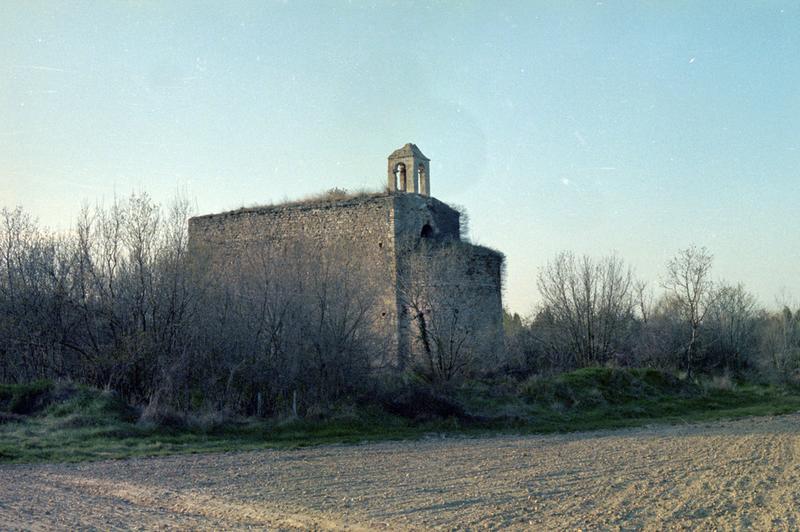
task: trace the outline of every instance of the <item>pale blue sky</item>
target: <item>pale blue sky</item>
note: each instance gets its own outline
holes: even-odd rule
[[[383,187],[386,155],[406,142],[415,142],[430,159],[433,196],[468,208],[473,240],[507,253],[507,305],[526,314],[536,301],[536,270],[561,249],[600,256],[616,250],[645,279],[657,284],[667,258],[689,244],[705,245],[715,254],[715,276],[744,283],[770,307],[781,290],[800,297],[800,5],[796,2],[249,2],[20,2],[0,2],[0,206],[22,205],[51,228],[66,228],[82,205],[141,190],[166,203],[180,189],[205,213],[300,196],[333,187]]]

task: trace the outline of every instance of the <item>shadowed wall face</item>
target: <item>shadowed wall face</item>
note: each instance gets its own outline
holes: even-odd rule
[[[393,224],[394,213],[392,196],[383,194],[335,201],[321,201],[246,209],[192,218],[189,222],[189,236],[192,252],[208,261],[215,276],[223,282],[248,268],[263,268],[271,257],[297,256],[286,267],[304,269],[307,276],[313,276],[323,265],[339,269],[342,276],[356,279],[357,285],[374,296],[370,319],[379,335],[387,340],[386,360],[375,360],[375,365],[396,364],[397,327],[396,322],[396,298],[393,286],[396,275]]]
[[[305,270],[303,274],[313,276],[317,267],[337,268],[354,285],[375,296],[370,311],[370,322],[378,335],[386,340],[386,348],[374,361],[374,367],[390,367],[401,370],[420,357],[419,310],[429,313],[432,326],[444,321],[444,317],[458,315],[458,333],[467,335],[471,356],[489,359],[502,341],[501,273],[503,258],[501,253],[460,241],[460,212],[437,200],[417,194],[387,193],[247,209],[192,218],[189,222],[190,247],[195,255],[208,261],[215,276],[223,282],[235,278],[247,268],[264,268],[281,257],[295,257],[284,267]],[[415,310],[408,295],[413,292],[415,297]]]

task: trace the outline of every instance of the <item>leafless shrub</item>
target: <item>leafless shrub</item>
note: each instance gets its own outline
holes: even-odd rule
[[[774,381],[789,382],[796,385],[800,384],[800,308],[793,312],[787,305],[781,311],[771,314],[767,314],[762,317],[758,335],[759,349],[757,364],[760,370]]]
[[[678,252],[667,264],[667,276],[663,284],[668,296],[672,300],[689,329],[688,338],[683,349],[686,371],[691,376],[699,340],[700,327],[704,321],[709,308],[713,300],[714,291],[710,274],[713,258],[706,248],[692,246]]]
[[[150,416],[171,409],[182,414],[197,409],[225,410],[263,415],[329,401],[349,392],[365,377],[382,346],[373,333],[375,291],[344,251],[307,242],[255,245],[226,270],[204,262],[202,254],[189,254],[186,226],[188,203],[178,200],[165,211],[144,195],[134,195],[124,200],[115,200],[109,207],[83,208],[72,234],[62,238],[40,229],[24,211],[4,209],[0,215],[0,377],[4,381],[27,381],[39,378],[66,378],[119,391],[130,401],[146,405]]]
[[[579,258],[568,252],[559,254],[539,272],[538,283],[539,291],[543,299],[543,305],[535,320],[544,331],[553,362],[560,365],[582,366],[605,363],[623,349],[634,308],[632,271],[617,257],[611,256],[596,260],[586,256]]]
[[[220,412],[264,416],[330,412],[365,389],[374,395],[382,385],[379,369],[390,339],[378,335],[380,284],[343,247],[311,240],[285,240],[277,233],[247,244],[246,251],[215,259],[198,249],[189,250],[187,230],[188,204],[180,199],[164,210],[145,195],[135,195],[104,206],[82,209],[72,232],[61,235],[43,229],[21,209],[0,209],[0,381],[23,382],[38,379],[65,379],[119,391],[127,400],[145,406],[146,418],[165,424],[194,412]],[[593,364],[647,365],[738,374],[755,368],[775,380],[800,382],[800,311],[766,312],[741,285],[711,285],[711,256],[705,249],[687,248],[670,261],[663,293],[659,298],[633,279],[632,271],[616,256],[598,260],[561,253],[540,272],[538,281],[543,303],[531,317],[506,319],[506,359],[488,357],[501,341],[473,325],[480,322],[458,284],[446,281],[461,276],[469,250],[453,241],[443,245],[425,242],[400,266],[399,291],[416,335],[412,364],[432,381],[444,382],[476,374],[488,365],[517,373],[521,377]]]
[[[706,363],[716,368],[721,368],[735,373],[741,371],[747,362],[755,354],[756,348],[755,344],[757,324],[756,301],[753,295],[746,291],[742,284],[732,285],[722,284],[715,292],[708,310],[706,327],[708,339]]]

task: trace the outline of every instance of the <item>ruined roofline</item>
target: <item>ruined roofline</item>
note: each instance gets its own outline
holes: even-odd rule
[[[286,209],[305,209],[335,206],[344,206],[392,197],[394,195],[386,191],[380,192],[360,192],[352,193],[328,191],[296,200],[291,200],[279,203],[271,204],[257,205],[197,216],[192,218],[209,218],[219,216],[229,216],[242,214],[271,212]]]
[[[243,207],[226,211],[195,216],[190,219],[203,219],[217,217],[233,216],[244,214],[275,212],[286,209],[304,210],[318,208],[343,207],[403,196],[414,196],[433,201],[452,209],[449,205],[435,198],[401,192],[386,191],[376,192],[360,192],[348,193],[334,188],[333,190],[297,200],[292,200],[274,204],[255,205],[250,207]]]
[[[473,243],[467,240],[461,240],[449,239],[443,242],[436,242],[432,243],[432,249],[436,249],[438,246],[442,246],[451,248],[455,246],[469,251],[473,255],[491,256],[503,262],[505,261],[505,254],[500,251],[490,247]]]
[[[472,248],[474,254],[491,255],[504,262],[506,257],[504,253],[496,249],[487,246],[475,244],[467,242],[461,242],[468,245]]]

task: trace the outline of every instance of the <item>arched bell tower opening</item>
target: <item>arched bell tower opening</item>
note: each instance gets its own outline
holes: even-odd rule
[[[420,194],[427,196],[429,196],[429,185],[427,179],[427,171],[425,163],[419,163],[417,167],[417,187],[416,187]]]
[[[430,161],[419,149],[416,145],[409,143],[394,151],[388,158],[388,187],[390,192],[416,193],[425,196],[430,196]]]
[[[407,186],[406,187],[407,180],[406,167],[404,163],[397,163],[394,167],[393,173],[395,178],[394,180],[395,184],[395,190],[406,190]]]

